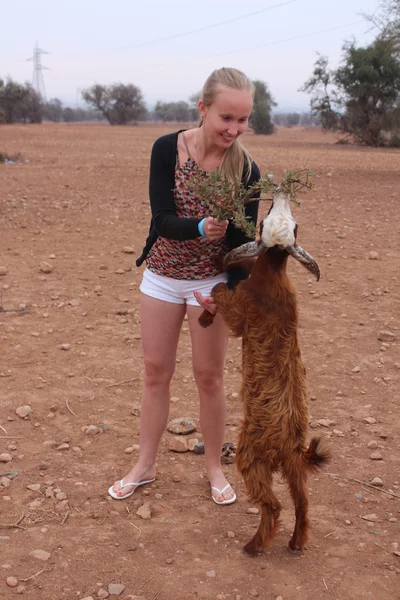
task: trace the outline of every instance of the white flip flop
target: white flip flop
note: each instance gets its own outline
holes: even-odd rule
[[[235,491],[233,497],[229,499],[225,499],[222,501],[217,501],[213,495],[212,496],[213,501],[217,504],[220,505],[226,505],[231,504],[235,502],[237,498]],[[231,487],[229,483],[221,490],[220,490],[214,486],[211,486],[211,490],[215,490],[216,491],[222,496],[223,493],[230,487]]]
[[[135,488],[130,492],[121,496],[117,495],[114,491],[112,485],[108,490],[108,492],[110,496],[114,499],[118,500],[122,500],[127,498],[131,496],[135,491],[137,487],[150,483],[154,482],[155,478],[149,480],[145,480],[138,482],[124,483],[122,478],[120,481],[120,489],[131,486],[135,486]]]

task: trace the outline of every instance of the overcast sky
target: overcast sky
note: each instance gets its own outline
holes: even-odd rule
[[[265,81],[279,105],[277,109],[303,110],[309,107],[309,96],[297,90],[311,74],[317,52],[328,56],[333,67],[339,64],[343,42],[353,38],[362,46],[375,37],[360,13],[377,11],[378,0],[254,0],[250,3],[242,0],[154,0],[147,2],[143,0],[71,0],[64,2],[53,0],[20,0],[1,4],[0,77],[10,76],[19,82],[32,81],[33,63],[25,60],[32,56],[35,42],[50,54],[42,56],[42,64],[49,68],[43,72],[47,98],[57,97],[74,107],[79,97],[79,90],[95,83],[109,84],[114,82],[133,83],[140,87],[146,102],[188,100],[190,95],[200,90],[204,81],[213,69],[223,66],[232,66],[241,69],[251,78]]]

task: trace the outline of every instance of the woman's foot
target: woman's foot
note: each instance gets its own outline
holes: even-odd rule
[[[233,489],[226,479],[222,470],[222,469],[215,472],[209,479],[211,486],[211,492],[213,500],[218,504],[228,504],[233,503],[236,499],[236,495]]]
[[[123,499],[126,496],[130,496],[136,489],[138,487],[146,482],[151,483],[155,478],[155,465],[149,468],[144,470],[135,465],[133,468],[122,480],[116,481],[109,491],[112,491],[119,499]]]

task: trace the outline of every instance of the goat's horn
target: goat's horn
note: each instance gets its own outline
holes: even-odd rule
[[[224,261],[224,268],[226,268],[232,264],[237,263],[246,259],[258,256],[267,250],[258,241],[254,241],[242,245],[232,250],[225,256]]]
[[[318,281],[320,278],[320,271],[319,267],[317,263],[310,254],[298,245],[294,244],[294,245],[286,247],[287,252],[296,259],[300,262],[305,265],[306,268],[313,273]]]

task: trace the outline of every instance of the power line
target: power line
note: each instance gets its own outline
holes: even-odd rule
[[[230,19],[196,29],[195,29],[163,38],[158,38],[154,40],[149,41],[133,45],[125,46],[119,48],[120,50],[138,48],[179,38],[187,36],[196,33],[214,28],[241,20],[247,18],[290,4],[298,0],[287,0],[275,5],[270,6],[260,10]]]
[[[327,29],[320,30],[316,32],[311,32],[307,34],[294,36],[294,37],[278,40],[266,43],[261,45],[244,48],[227,52],[210,55],[208,56],[216,57],[229,55],[241,52],[246,52],[256,50],[281,43],[309,37],[317,35],[334,31],[340,29],[344,27],[348,27],[354,25],[364,22],[364,20],[359,20],[354,22],[353,22]]]
[[[46,101],[46,94],[43,75],[41,71],[48,68],[43,66],[41,62],[41,54],[49,54],[47,51],[43,50],[38,47],[37,41],[35,44],[33,57],[25,60],[29,61],[33,61],[33,80],[32,78],[33,87],[40,96]]]

